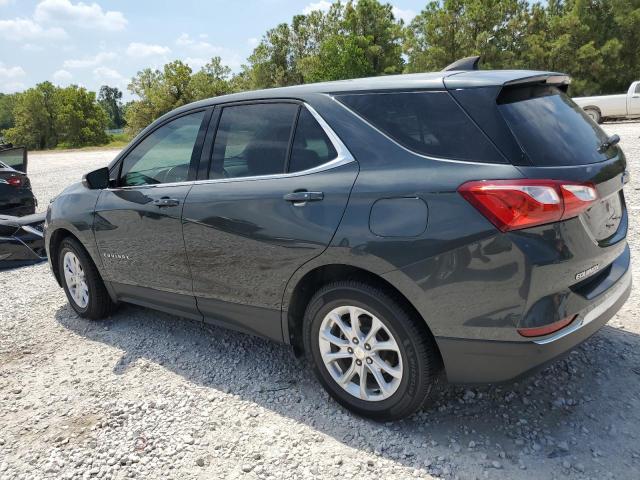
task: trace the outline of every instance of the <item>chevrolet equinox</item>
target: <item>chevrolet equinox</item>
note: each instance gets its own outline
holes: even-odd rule
[[[182,106],[149,125],[106,167],[86,174],[82,181],[66,189],[51,203],[46,216],[46,246],[52,271],[79,316],[97,320],[110,314],[118,302],[128,302],[291,344],[307,357],[319,381],[339,403],[361,415],[380,420],[400,419],[420,409],[441,369],[453,383],[503,382],[537,369],[592,336],[623,305],[631,290],[630,257],[623,186],[628,180],[625,157],[615,135],[609,137],[566,95],[568,76],[552,72],[456,69],[435,73],[388,76],[280,88],[227,95]]]

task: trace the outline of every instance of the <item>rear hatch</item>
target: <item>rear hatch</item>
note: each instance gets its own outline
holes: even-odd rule
[[[597,199],[577,216],[553,223],[507,232],[527,257],[530,269],[529,284],[524,286],[529,310],[545,311],[547,316],[553,308],[540,308],[540,302],[553,306],[563,305],[564,310],[571,310],[567,303],[571,292],[589,300],[590,292],[601,291],[593,286],[598,281],[610,284],[616,281],[611,275],[623,275],[624,271],[610,266],[618,259],[626,256],[627,216],[622,188],[628,180],[625,155],[617,145],[608,145],[609,136],[595,123],[566,95],[567,77],[550,74],[534,78],[512,79],[501,85],[483,85],[472,88],[459,88],[461,81],[447,82],[450,92],[512,164],[522,172],[524,178],[536,181],[553,180],[590,185],[597,191]],[[539,318],[524,322],[538,324],[546,320]]]
[[[624,214],[624,201],[622,188],[627,179],[625,175],[626,163],[624,155],[617,146],[606,146],[609,136],[594,122],[562,91],[556,86],[544,84],[525,85],[505,86],[496,99],[497,108],[531,165],[519,165],[520,169],[527,178],[548,178],[581,182],[591,182],[596,186],[599,200],[580,216],[584,227],[597,242],[609,243],[619,230]]]

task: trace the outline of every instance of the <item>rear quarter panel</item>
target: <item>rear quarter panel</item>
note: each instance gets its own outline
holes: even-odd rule
[[[471,179],[521,178],[522,174],[516,167],[506,164],[486,164],[433,159],[414,154],[390,140],[332,99],[325,96],[312,105],[329,123],[362,166],[342,221],[328,250],[319,257],[301,267],[289,283],[285,299],[289,298],[298,280],[315,267],[326,264],[344,264],[358,267],[385,278],[401,291],[423,316],[434,335],[457,336],[470,331],[467,327],[475,325],[484,333],[488,327],[514,325],[514,317],[521,314],[526,301],[521,291],[525,269],[525,258],[506,236],[500,233],[456,192],[459,185]],[[428,210],[427,226],[420,234],[412,236],[382,236],[374,234],[368,226],[373,205],[382,198],[420,198],[426,203]],[[389,217],[390,229],[395,220]]]

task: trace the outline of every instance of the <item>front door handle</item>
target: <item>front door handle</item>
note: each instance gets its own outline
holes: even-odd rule
[[[284,200],[291,202],[297,206],[303,206],[306,202],[317,201],[321,201],[324,197],[324,193],[322,192],[296,191],[296,192],[289,193],[284,195]]]
[[[153,204],[159,207],[163,207],[176,206],[180,204],[180,202],[178,199],[166,197],[162,197],[162,198],[153,200]]]

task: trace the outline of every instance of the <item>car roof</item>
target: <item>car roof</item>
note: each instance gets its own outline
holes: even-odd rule
[[[304,99],[307,95],[318,94],[334,94],[358,91],[379,91],[404,89],[411,90],[422,89],[467,88],[493,86],[499,86],[520,81],[543,79],[551,77],[560,77],[568,82],[566,74],[556,72],[528,70],[486,70],[458,71],[454,70],[437,72],[390,75],[315,83],[248,91],[210,98],[191,103],[171,112],[167,116],[196,108],[225,103],[264,99],[291,98]]]

